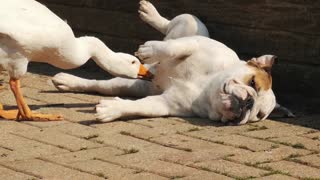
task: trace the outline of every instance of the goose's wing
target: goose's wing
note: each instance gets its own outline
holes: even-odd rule
[[[44,45],[47,46],[59,44],[67,37],[74,37],[73,33],[70,27],[65,22],[52,12],[45,6],[33,0],[5,0],[1,3],[0,10],[0,35],[4,36],[8,36],[16,41],[23,46],[27,46],[36,44],[40,46]]]

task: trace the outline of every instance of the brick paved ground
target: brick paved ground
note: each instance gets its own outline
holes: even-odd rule
[[[115,122],[104,124],[99,124],[94,121],[94,105],[104,96],[67,93],[58,93],[50,83],[50,76],[58,71],[46,66],[35,65],[30,68],[31,72],[23,80],[23,92],[32,109],[41,112],[59,113],[65,116],[65,121],[57,122],[26,122],[0,121],[0,179],[128,179],[135,179],[139,180],[148,179],[247,179],[251,178],[262,179],[320,179],[320,115],[315,115],[292,119],[267,120],[262,122],[236,127],[226,126],[203,119],[191,118],[149,118]],[[6,108],[14,108],[15,102],[6,82],[5,89],[0,92],[0,102],[4,103]],[[87,76],[94,76],[93,70],[86,72],[82,69],[74,72]],[[3,73],[0,78],[7,82],[7,77]],[[46,72],[45,76],[34,72]],[[99,73],[100,78],[105,75]]]

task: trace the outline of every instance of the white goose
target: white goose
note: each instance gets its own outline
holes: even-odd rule
[[[94,37],[85,37],[75,38],[72,30],[67,23],[62,20],[43,5],[33,0],[6,0],[1,3],[0,10],[0,70],[7,70],[10,76],[10,87],[15,96],[17,103],[18,111],[4,111],[0,103],[0,117],[7,119],[40,120],[60,120],[61,116],[38,114],[33,113],[25,102],[21,92],[19,79],[26,73],[28,63],[31,61],[47,63],[62,69],[69,69],[76,68],[84,64],[91,58],[102,68],[114,75],[134,78],[148,76],[149,72],[141,65],[138,59],[133,56],[126,54],[113,52],[101,41]]]

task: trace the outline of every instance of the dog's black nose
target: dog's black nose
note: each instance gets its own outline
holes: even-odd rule
[[[245,103],[246,110],[247,109],[251,109],[253,107],[254,103],[254,99],[250,96],[245,100],[244,104]]]

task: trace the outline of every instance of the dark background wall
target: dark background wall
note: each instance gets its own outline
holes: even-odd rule
[[[278,61],[273,70],[274,84],[274,89],[278,96],[286,95],[290,94],[302,97],[320,97],[320,0],[314,0],[196,0],[154,0],[152,1],[164,17],[171,18],[182,13],[191,13],[199,17],[207,26],[210,32],[211,37],[224,43],[236,51],[240,57],[245,58],[267,54],[273,54],[279,56]],[[39,0],[45,4],[53,11],[68,22],[74,30],[77,36],[82,35],[94,35],[100,38],[113,50],[132,53],[137,49],[138,45],[147,40],[162,38],[161,34],[144,24],[138,17],[138,0]]]

